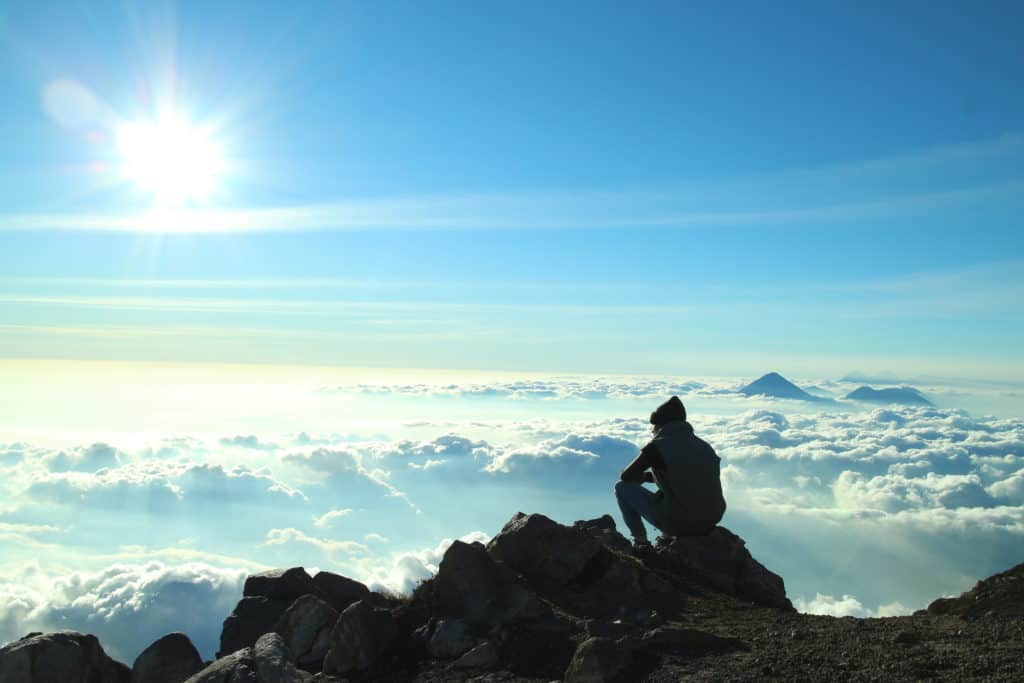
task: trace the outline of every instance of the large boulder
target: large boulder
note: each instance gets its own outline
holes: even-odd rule
[[[656,562],[672,571],[693,577],[721,591],[762,605],[780,608],[792,611],[793,607],[786,595],[783,579],[766,568],[751,555],[742,538],[723,527],[717,526],[707,536],[674,537],[659,545],[656,551]]]
[[[291,656],[281,636],[276,633],[269,633],[260,637],[254,646],[241,649],[217,660],[190,678],[184,683],[310,683],[312,676],[297,669],[291,661]]]
[[[398,634],[397,622],[391,611],[385,608],[375,607],[366,601],[356,601],[342,612],[333,628],[330,638],[330,647],[324,660],[323,669],[324,674],[343,674],[355,670],[367,669],[388,649]]]
[[[562,525],[541,514],[526,515],[519,512],[506,523],[501,532],[488,543],[487,550],[491,555],[534,581],[551,581],[561,584],[567,584],[582,573],[587,565],[603,547],[587,530]]]
[[[281,635],[293,657],[293,661],[301,668],[312,671],[318,671],[329,648],[331,631],[340,613],[315,595],[304,595],[296,600],[285,612],[274,627],[274,631]]]
[[[356,601],[367,599],[371,591],[362,583],[344,576],[325,571],[321,571],[314,576],[312,581],[320,596],[324,600],[334,609],[340,612]]]
[[[276,569],[248,576],[244,584],[243,597],[263,597],[275,600],[284,600],[290,602],[304,595],[317,593],[317,588],[313,578],[307,573],[303,567],[295,567],[288,569]]]
[[[432,585],[434,607],[436,616],[463,617],[472,621],[490,623],[501,623],[521,618],[537,618],[549,613],[547,608],[537,596],[517,583],[514,573],[494,560],[482,544],[455,541],[448,549],[442,559]]]
[[[450,659],[457,658],[471,649],[477,644],[471,626],[463,619],[440,619],[431,621],[427,628],[427,649],[431,657],[439,659]]]
[[[95,636],[71,631],[45,633],[33,633],[0,648],[0,683],[130,683],[131,671],[126,665],[109,658]]]
[[[632,663],[632,650],[608,638],[594,637],[586,640],[579,645],[565,673],[564,679],[565,683],[607,683],[620,677]]]
[[[178,631],[163,636],[148,647],[137,657],[132,667],[131,683],[179,683],[203,669],[203,660],[187,635]]]
[[[277,623],[293,601],[289,599],[273,599],[261,596],[244,597],[237,604],[233,612],[224,620],[220,641],[220,649],[216,656],[222,657],[238,650],[253,646],[261,635],[273,631]]]

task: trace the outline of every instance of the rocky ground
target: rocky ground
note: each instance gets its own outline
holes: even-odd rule
[[[185,634],[168,634],[140,655],[131,669],[107,658],[96,638],[74,633],[34,634],[0,649],[0,683],[261,683],[329,683],[470,681],[498,683],[715,680],[1024,680],[1024,564],[981,582],[958,599],[941,599],[914,616],[876,619],[837,618],[797,614],[786,597],[783,580],[752,558],[741,539],[722,527],[707,537],[663,541],[649,557],[636,558],[609,516],[562,526],[543,516],[517,514],[487,546],[457,542],[447,551],[437,574],[404,600],[375,594],[359,583],[325,571],[311,577],[301,567],[251,576],[236,610],[225,619],[217,661],[203,663]]]

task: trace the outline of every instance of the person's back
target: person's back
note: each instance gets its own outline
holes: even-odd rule
[[[712,447],[694,434],[693,427],[686,420],[686,411],[678,397],[673,396],[652,413],[650,419],[655,435],[630,465],[624,469],[615,487],[615,493],[626,524],[633,536],[638,549],[649,548],[643,519],[669,535],[679,536],[708,534],[721,519],[726,508],[720,480],[720,460]],[[656,494],[642,486],[646,483],[657,483],[659,490]]]
[[[675,421],[662,426],[651,443],[659,452],[651,469],[662,496],[655,503],[664,525],[661,529],[673,535],[699,535],[708,533],[722,518],[726,507],[720,481],[720,459],[710,445],[695,435],[689,422]]]

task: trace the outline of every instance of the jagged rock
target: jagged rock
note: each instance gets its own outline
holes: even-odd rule
[[[574,529],[585,531],[609,549],[618,552],[628,554],[632,552],[632,545],[622,534],[618,532],[613,518],[606,514],[599,518],[588,520],[578,520],[573,525]]]
[[[307,670],[319,670],[330,645],[331,630],[338,619],[339,613],[333,607],[314,595],[305,595],[295,600],[278,621],[273,630],[281,635],[297,666]]]
[[[95,636],[71,631],[59,631],[50,633],[31,633],[19,640],[0,647],[0,683],[130,683],[131,671],[126,665],[109,658]]]
[[[480,543],[469,544],[456,540],[446,551],[432,585],[434,602],[438,616],[464,617],[474,621],[490,623],[500,623],[519,618],[538,618],[549,612],[543,602],[535,595],[516,583],[514,575],[505,567],[498,564]]]
[[[291,656],[281,636],[276,633],[268,633],[260,637],[254,646],[241,649],[212,663],[204,669],[190,678],[184,683],[310,683],[312,676],[297,669],[290,661]]]
[[[587,640],[579,645],[565,673],[564,682],[569,683],[605,683],[612,681],[629,667],[632,662],[632,653],[629,648],[607,638],[594,637]]]
[[[332,631],[330,639],[330,647],[324,661],[323,670],[325,674],[337,673],[343,674],[353,670],[367,669],[382,654],[388,649],[397,634],[397,626],[395,618],[391,611],[385,608],[375,607],[366,601],[357,601],[344,610],[340,615]]]
[[[693,576],[719,590],[763,605],[793,610],[792,604],[786,596],[783,579],[766,568],[752,557],[741,538],[724,527],[718,526],[707,536],[675,537],[658,546],[656,553],[658,562],[676,572],[680,572]]]
[[[939,598],[928,605],[925,613],[935,615],[952,614],[970,618],[986,615],[1012,616],[1019,617],[1024,616],[1024,563],[1017,565],[1006,571],[977,582],[973,588],[956,598]]]
[[[499,660],[499,655],[497,647],[491,641],[487,641],[475,647],[464,654],[450,665],[457,669],[487,669],[496,665]]]
[[[216,656],[222,657],[243,648],[253,646],[261,635],[272,632],[278,621],[292,603],[292,600],[282,600],[259,596],[243,597],[237,604],[233,612],[224,620],[220,641],[220,650]]]
[[[321,597],[332,607],[339,612],[358,600],[365,600],[370,594],[370,590],[362,583],[341,575],[329,572],[321,571],[314,576],[312,580]]]
[[[276,569],[248,576],[245,582],[243,590],[243,597],[263,597],[275,600],[285,600],[291,602],[305,594],[317,594],[317,587],[312,577],[307,573],[303,567],[295,567],[288,569]]]
[[[476,641],[467,623],[460,619],[441,619],[432,624],[432,630],[427,641],[427,648],[431,656],[438,659],[452,659],[462,655],[474,647]]]
[[[178,631],[163,636],[148,647],[137,657],[132,667],[131,676],[132,683],[179,683],[203,669],[203,660],[187,635]]]
[[[560,525],[544,515],[536,514],[526,515],[519,512],[506,523],[501,532],[488,543],[487,550],[494,557],[533,580],[549,580],[564,584],[579,576],[587,565],[601,549],[601,544],[586,530]]]

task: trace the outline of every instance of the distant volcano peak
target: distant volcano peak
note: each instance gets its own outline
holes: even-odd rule
[[[809,401],[820,401],[825,400],[808,393],[791,382],[775,371],[768,373],[751,383],[741,388],[740,393],[749,396],[762,396]]]

